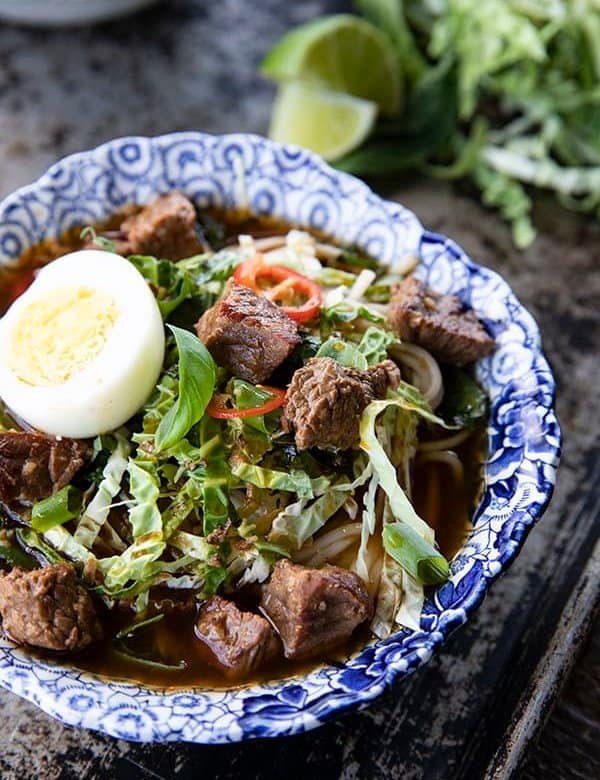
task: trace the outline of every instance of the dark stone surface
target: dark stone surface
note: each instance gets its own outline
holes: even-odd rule
[[[510,571],[497,582],[476,615],[425,668],[391,690],[366,711],[351,715],[314,732],[285,740],[224,747],[131,745],[89,732],[69,730],[11,694],[0,692],[3,720],[0,736],[0,776],[8,780],[26,778],[226,778],[292,777],[417,779],[481,778],[506,738],[513,714],[526,691],[536,685],[536,670],[596,542],[600,469],[598,434],[600,369],[600,225],[567,214],[551,202],[543,201],[538,212],[543,234],[525,254],[515,251],[505,226],[473,198],[436,182],[412,178],[395,184],[394,195],[416,211],[428,227],[450,233],[477,260],[501,272],[538,320],[558,381],[558,408],[565,438],[564,455],[555,496],[543,521],[534,529]],[[237,0],[174,0],[125,22],[72,32],[39,32],[0,27],[0,195],[32,180],[58,157],[126,133],[153,134],[180,129],[265,131],[272,89],[255,75],[259,58],[287,27],[325,10],[349,8],[345,2],[263,0],[258,4]],[[596,717],[575,728],[586,701],[598,700],[597,638],[580,667],[584,676],[577,699],[570,698],[555,711],[565,725],[555,728],[552,721],[527,767],[527,778],[576,776],[557,773],[552,750],[572,754],[573,735],[588,729],[580,747],[600,741]]]

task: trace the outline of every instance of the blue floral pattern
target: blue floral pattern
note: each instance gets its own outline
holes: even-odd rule
[[[453,292],[475,310],[499,344],[494,354],[477,364],[477,375],[492,400],[489,427],[489,457],[485,467],[485,491],[475,514],[473,531],[452,563],[452,576],[424,606],[419,632],[402,630],[386,640],[374,643],[344,662],[321,667],[304,676],[223,691],[200,689],[162,691],[126,682],[100,678],[58,661],[42,661],[0,639],[0,684],[67,724],[97,730],[127,740],[219,743],[302,732],[353,708],[364,707],[394,681],[416,670],[481,601],[491,582],[510,564],[533,524],[540,518],[553,490],[560,449],[560,432],[553,408],[554,380],[541,350],[539,333],[534,321],[497,274],[472,262],[454,242],[423,229],[415,215],[400,205],[380,199],[356,178],[333,170],[310,152],[247,135],[214,136],[183,132],[152,139],[135,137],[114,140],[92,151],[74,155],[56,164],[37,182],[14,193],[0,203],[0,264],[13,265],[26,248],[48,236],[57,236],[72,226],[101,221],[129,202],[146,203],[158,194],[177,188],[201,206],[246,206],[256,213],[279,217],[291,223],[319,228],[345,243],[356,243],[386,264],[416,254],[421,258],[417,273],[439,292]]]

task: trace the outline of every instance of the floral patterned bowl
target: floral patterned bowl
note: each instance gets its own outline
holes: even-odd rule
[[[302,676],[219,691],[202,689],[158,690],[123,681],[100,678],[60,661],[41,660],[0,639],[0,684],[67,724],[94,729],[128,740],[218,743],[301,732],[315,727],[332,717],[368,704],[395,680],[413,672],[460,625],[481,602],[490,584],[512,562],[531,527],[540,517],[552,493],[560,448],[560,434],[553,408],[554,380],[541,350],[538,328],[500,276],[472,262],[454,242],[424,229],[414,214],[400,205],[382,200],[357,179],[333,170],[310,152],[249,135],[212,136],[198,133],[182,133],[153,138],[123,138],[60,161],[33,185],[20,189],[0,203],[0,264],[14,264],[24,249],[46,237],[58,235],[71,226],[100,221],[130,202],[146,203],[159,193],[178,188],[199,205],[248,206],[256,214],[273,215],[291,223],[317,228],[347,243],[356,243],[381,261],[392,263],[408,253],[421,257],[418,272],[436,291],[456,293],[483,320],[499,344],[495,353],[477,364],[477,376],[492,400],[488,429],[489,456],[485,468],[485,490],[474,517],[474,528],[451,565],[451,577],[424,606],[419,631],[402,630],[336,665],[325,665]]]

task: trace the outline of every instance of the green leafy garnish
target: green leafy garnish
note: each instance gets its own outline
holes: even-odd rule
[[[29,570],[37,567],[37,563],[33,557],[29,555],[17,546],[0,542],[0,559],[13,566],[17,566]]]
[[[158,306],[164,320],[183,302],[190,297],[194,289],[194,285],[190,276],[182,267],[168,260],[158,259],[152,256],[132,255],[127,258],[152,286],[156,297]]]
[[[168,326],[174,335],[179,355],[179,390],[176,402],[161,420],[156,433],[156,450],[159,452],[173,446],[187,434],[194,424],[200,420],[213,394],[216,378],[216,367],[213,359],[204,345],[195,335],[174,326]]]
[[[448,366],[443,369],[444,395],[443,400],[438,410],[439,414],[450,424],[462,427],[472,427],[487,414],[488,401],[484,392],[470,375],[462,369]]]
[[[78,516],[82,508],[82,493],[71,485],[67,485],[49,497],[34,504],[31,513],[31,526],[35,531],[45,532],[54,527],[62,524]]]

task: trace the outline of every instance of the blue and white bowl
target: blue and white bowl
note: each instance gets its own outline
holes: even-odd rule
[[[66,661],[42,661],[0,639],[0,683],[69,725],[95,729],[127,740],[220,743],[303,732],[352,709],[366,706],[395,680],[411,673],[478,607],[491,583],[508,567],[551,497],[560,450],[560,433],[554,410],[554,380],[543,354],[536,324],[498,274],[475,264],[453,241],[424,229],[414,214],[397,203],[384,201],[356,178],[333,170],[313,153],[250,135],[215,136],[183,132],[155,138],[121,138],[60,161],[33,185],[20,189],[0,203],[0,264],[14,264],[25,249],[49,236],[58,236],[71,226],[101,221],[130,202],[144,203],[174,188],[182,191],[200,206],[248,206],[257,214],[272,215],[293,224],[317,228],[346,243],[356,243],[376,258],[388,262],[411,253],[420,256],[419,275],[437,291],[455,293],[481,317],[499,345],[493,355],[477,363],[477,376],[492,400],[488,432],[489,457],[485,465],[485,490],[474,517],[474,528],[451,564],[452,576],[425,605],[419,631],[402,630],[334,666],[323,666],[302,676],[227,690],[188,689],[163,691],[121,681],[104,679],[75,669]]]

